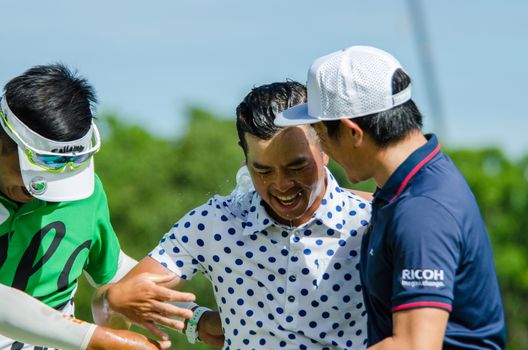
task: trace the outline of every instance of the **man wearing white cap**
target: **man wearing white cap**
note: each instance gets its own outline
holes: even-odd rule
[[[410,78],[396,59],[384,51],[370,47],[355,46],[318,58],[311,66],[308,75],[308,103],[284,111],[274,122],[281,126],[313,124],[322,142],[324,150],[344,168],[350,181],[354,183],[373,178],[378,188],[374,196],[371,222],[362,242],[360,271],[368,317],[369,349],[503,349],[505,345],[505,326],[502,303],[489,238],[474,197],[466,182],[450,159],[442,152],[435,136],[421,134],[422,117],[411,97]]]
[[[121,251],[119,243],[110,223],[107,200],[100,181],[94,174],[93,156],[100,147],[100,136],[92,117],[91,106],[95,101],[94,89],[83,79],[78,77],[61,64],[34,67],[8,82],[0,103],[0,225],[0,302],[1,306],[0,327],[0,349],[41,349],[45,346],[68,349],[158,349],[160,345],[149,341],[145,336],[128,331],[118,331],[89,324],[64,315],[73,315],[73,299],[77,286],[77,280],[83,271],[87,274],[89,281],[95,285],[116,281],[136,263]],[[27,341],[41,346],[27,345]]]

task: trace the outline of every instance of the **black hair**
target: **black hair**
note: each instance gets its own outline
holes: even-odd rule
[[[370,135],[376,144],[381,147],[385,147],[401,140],[412,131],[421,130],[423,123],[421,114],[414,102],[411,99],[402,104],[385,111],[351,119],[365,132]],[[392,93],[393,95],[405,89],[411,82],[410,77],[401,69],[397,69],[392,78]],[[339,120],[323,121],[327,129],[329,137],[336,137],[339,126],[341,124]]]
[[[10,109],[25,125],[38,134],[54,141],[70,141],[78,139],[85,135],[91,127],[92,117],[92,108],[97,101],[94,90],[86,80],[70,70],[62,64],[53,64],[36,66],[28,70],[21,75],[10,80],[4,87],[5,95]]]
[[[277,114],[290,107],[306,102],[307,95],[305,86],[300,83],[292,81],[274,83],[253,88],[250,92],[237,107],[236,112],[237,118],[236,123],[240,146],[243,148],[245,154],[247,154],[247,144],[245,138],[245,133],[253,135],[261,139],[268,140],[272,138],[281,128],[273,124]]]

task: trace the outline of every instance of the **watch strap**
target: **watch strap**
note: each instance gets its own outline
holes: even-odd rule
[[[187,320],[185,330],[185,334],[189,343],[193,344],[199,341],[198,326],[199,321],[202,315],[206,312],[212,310],[208,308],[200,306],[193,310],[193,317]]]

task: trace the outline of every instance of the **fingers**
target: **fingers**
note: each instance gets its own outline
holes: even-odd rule
[[[154,313],[155,314],[151,314],[148,316],[149,320],[149,321],[153,321],[161,325],[163,325],[180,331],[183,330],[184,326],[184,322],[180,320],[173,319],[163,315]]]
[[[166,341],[169,339],[168,334],[159,329],[154,322],[150,321],[147,321],[140,324],[141,326],[154,335],[159,339],[162,341]]]
[[[194,294],[190,293],[177,291],[169,288],[158,285],[152,285],[152,292],[156,299],[160,301],[186,302],[193,302],[196,298]]]
[[[194,302],[196,298],[194,294],[186,292],[183,292],[172,290],[171,291],[170,299],[165,300],[169,301],[188,302]]]
[[[185,319],[192,318],[193,312],[189,309],[182,307],[177,306],[173,304],[165,302],[153,301],[152,304],[154,309],[156,313],[162,314],[163,316],[180,318]]]
[[[121,282],[109,288],[107,294],[107,298],[110,306],[116,311],[124,315],[137,324],[141,326],[163,341],[168,339],[167,334],[158,328],[155,323],[181,331],[184,327],[184,323],[176,318],[192,318],[192,310],[165,303],[165,301],[190,302],[195,300],[195,294],[176,291],[162,285],[179,278],[176,274],[162,274],[142,273],[127,280]]]
[[[155,349],[162,349],[160,350],[170,349],[171,345],[171,341],[170,340],[156,341],[151,339],[149,340],[152,345],[155,346]]]
[[[145,273],[137,276],[129,280],[115,285],[108,288],[106,296],[110,307],[115,310],[128,316],[134,311],[131,308],[145,312],[153,311],[164,312],[168,314],[184,318],[188,318],[193,317],[191,313],[173,308],[166,309],[162,308],[157,311],[154,307],[155,305],[160,306],[156,302],[172,301],[185,302],[191,302],[195,300],[195,295],[191,293],[180,292],[157,284],[157,281],[166,281],[172,279],[173,275],[163,275],[149,274]]]
[[[158,283],[166,283],[170,282],[175,279],[177,275],[173,273],[161,274],[143,273],[142,275],[146,277],[153,282]]]

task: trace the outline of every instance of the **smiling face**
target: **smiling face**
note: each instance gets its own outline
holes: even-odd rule
[[[268,140],[260,139],[248,133],[244,134],[247,145],[246,161],[256,190],[265,202],[268,213],[280,223],[298,226],[308,221],[319,206],[326,190],[326,174],[324,168],[328,160],[325,154],[321,151],[315,133],[307,126],[292,127],[281,130]]]

